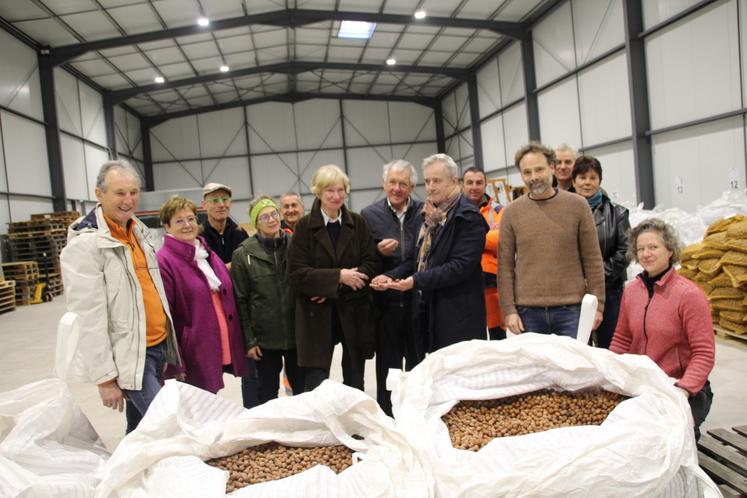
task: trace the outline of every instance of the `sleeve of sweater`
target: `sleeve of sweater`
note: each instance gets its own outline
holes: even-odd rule
[[[597,297],[598,301],[598,311],[603,313],[605,298],[605,286],[603,262],[598,237],[594,220],[590,209],[585,202],[581,207],[582,214],[579,229],[579,250],[584,274],[587,284],[587,291]]]
[[[505,317],[510,314],[517,313],[515,306],[515,247],[516,249],[515,236],[511,222],[511,207],[507,207],[501,219],[500,228],[501,240],[498,249],[499,260],[498,271],[498,278],[500,301],[500,306]]]
[[[699,289],[689,289],[680,301],[679,312],[682,318],[683,330],[690,349],[690,358],[683,375],[678,381],[676,385],[685,389],[693,395],[702,389],[714,365],[715,351],[715,343],[710,308],[707,300]]]

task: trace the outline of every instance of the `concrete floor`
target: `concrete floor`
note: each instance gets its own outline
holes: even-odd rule
[[[55,355],[57,322],[66,310],[64,297],[57,297],[54,301],[38,305],[18,307],[15,311],[0,315],[0,392],[5,392],[29,383],[52,376]],[[703,428],[730,427],[747,423],[747,414],[743,411],[747,403],[747,388],[744,381],[747,377],[747,346],[738,346],[717,339],[716,365],[710,377],[715,396],[713,406]],[[122,438],[125,427],[125,416],[102,406],[96,388],[89,384],[70,384],[72,393],[108,448],[112,451]],[[240,382],[231,376],[224,375],[226,387],[219,394],[224,397],[241,404]],[[366,363],[366,392],[375,398],[376,387],[373,360]],[[334,379],[341,380],[339,350],[330,376]]]

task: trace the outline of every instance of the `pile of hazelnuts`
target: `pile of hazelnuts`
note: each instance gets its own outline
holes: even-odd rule
[[[353,451],[342,445],[318,447],[292,447],[273,442],[252,447],[234,454],[206,461],[207,464],[229,472],[229,478],[227,482],[226,491],[228,493],[252,484],[281,479],[300,473],[317,465],[324,465],[339,473],[352,465],[352,457]]]
[[[462,400],[441,418],[448,428],[453,448],[477,451],[495,438],[528,434],[562,427],[586,425],[600,425],[618,404],[628,398],[622,395],[599,389],[579,393],[545,390],[493,400]]]

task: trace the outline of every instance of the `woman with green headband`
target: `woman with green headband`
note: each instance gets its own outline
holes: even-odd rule
[[[247,350],[247,356],[255,360],[259,379],[259,402],[263,403],[278,396],[279,375],[284,363],[287,376],[294,393],[302,393],[304,384],[303,370],[297,366],[297,361],[294,325],[295,295],[288,280],[287,259],[289,236],[281,227],[281,217],[277,206],[271,197],[262,196],[251,203],[249,210],[250,219],[257,231],[255,235],[245,240],[234,252],[232,257],[231,272],[239,316]]]

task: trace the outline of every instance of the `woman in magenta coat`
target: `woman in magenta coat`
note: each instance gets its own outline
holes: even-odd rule
[[[160,212],[161,221],[167,233],[162,247],[157,254],[160,270],[176,331],[182,362],[180,367],[169,366],[165,377],[172,377],[213,393],[224,387],[223,378],[224,370],[240,378],[250,372],[234,298],[232,283],[225,265],[198,234],[198,223],[195,204],[191,200],[175,195],[163,205]]]

